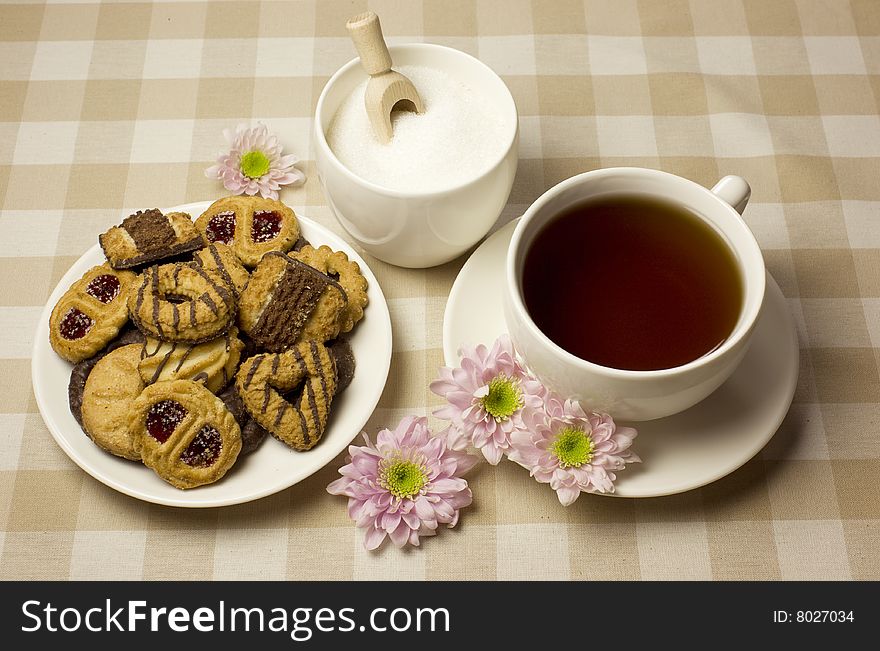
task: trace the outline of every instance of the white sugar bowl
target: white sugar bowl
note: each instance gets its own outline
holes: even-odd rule
[[[314,122],[315,150],[317,170],[329,205],[343,228],[370,254],[382,260],[401,267],[422,268],[443,264],[459,256],[479,241],[494,224],[507,201],[515,176],[518,158],[518,117],[515,104],[508,88],[497,74],[477,59],[461,51],[435,44],[408,44],[389,47],[395,66],[421,66],[437,69],[479,91],[481,102],[501,121],[504,140],[493,163],[477,176],[457,185],[428,192],[408,192],[388,189],[360,177],[344,166],[329,147],[327,133],[335,114],[344,101],[368,77],[356,58],[341,67],[326,84],[318,100]]]

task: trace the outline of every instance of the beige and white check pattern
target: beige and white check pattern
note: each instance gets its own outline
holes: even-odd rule
[[[0,577],[54,579],[369,579],[849,579],[880,579],[880,64],[880,3],[875,0],[416,0],[307,1],[0,4]],[[262,120],[305,160],[308,184],[283,193],[283,200],[337,231],[311,164],[310,120],[320,89],[336,68],[354,55],[343,21],[368,6],[377,11],[392,42],[421,40],[447,44],[476,55],[504,77],[520,107],[522,139],[519,173],[501,224],[519,213],[545,189],[574,173],[603,166],[634,165],[661,168],[709,186],[725,174],[741,174],[753,184],[753,200],[745,214],[798,322],[802,353],[801,381],[790,414],[769,446],[743,469],[701,490],[663,499],[631,500],[585,496],[565,510],[549,490],[509,463],[473,471],[474,506],[464,512],[460,525],[414,550],[366,553],[340,499],[324,493],[342,460],[287,491],[245,506],[199,511],[157,507],[120,495],[81,472],[57,447],[42,422],[31,391],[29,356],[36,322],[52,286],[101,231],[132,210],[215,198],[223,191],[202,172],[223,145],[221,130],[243,120]],[[440,324],[448,290],[464,260],[426,271],[400,270],[368,258],[389,300],[394,329],[394,353],[388,386],[369,425],[371,431],[438,404],[426,387],[442,360]]]

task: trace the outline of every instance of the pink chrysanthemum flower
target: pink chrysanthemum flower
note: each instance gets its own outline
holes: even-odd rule
[[[205,170],[206,177],[221,180],[227,190],[235,194],[245,194],[253,196],[259,192],[265,198],[278,199],[278,190],[282,186],[303,181],[305,177],[304,173],[293,166],[298,162],[298,158],[293,154],[282,155],[282,147],[274,134],[270,133],[265,125],[261,123],[251,129],[244,124],[239,124],[235,131],[224,129],[223,133],[230,145],[230,151],[218,154],[217,163]]]
[[[338,470],[342,476],[327,487],[329,494],[349,496],[348,511],[357,526],[365,529],[364,547],[369,550],[377,549],[387,535],[398,548],[408,543],[418,547],[420,536],[433,536],[440,523],[455,527],[461,509],[471,504],[472,494],[467,481],[459,477],[476,463],[477,457],[448,449],[444,438],[430,436],[426,418],[410,416],[403,419],[393,431],[384,429],[379,432],[374,445],[364,432],[365,446],[349,446],[348,464]]]
[[[585,413],[576,401],[562,399],[550,393],[546,398],[544,413],[534,412],[530,431],[516,431],[511,437],[511,447],[508,458],[528,469],[532,477],[542,483],[549,483],[564,506],[572,504],[582,492],[601,493],[613,493],[616,471],[624,470],[626,464],[642,461],[630,448],[637,433],[633,428],[616,426],[609,414]]]
[[[434,411],[434,416],[452,422],[446,432],[448,443],[454,449],[461,449],[470,444],[479,449],[490,464],[496,465],[508,449],[512,432],[525,431],[527,427],[524,419],[531,409],[541,409],[544,387],[526,372],[517,360],[513,346],[508,336],[503,334],[490,349],[481,344],[475,347],[463,346],[458,350],[462,361],[458,368],[441,367],[439,371],[440,378],[430,384],[431,391],[445,398],[449,403]]]

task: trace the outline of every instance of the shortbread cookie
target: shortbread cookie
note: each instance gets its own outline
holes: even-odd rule
[[[335,281],[311,267],[280,253],[271,253],[266,255],[254,271],[248,284],[240,298],[238,323],[243,332],[247,334],[263,349],[273,352],[283,351],[299,341],[315,339],[322,342],[335,337],[338,332],[339,313],[346,307],[345,291]]]
[[[180,342],[164,342],[151,337],[147,337],[142,349],[138,370],[142,379],[146,384],[183,379],[203,382],[210,391],[216,393],[225,387],[234,375],[237,368],[244,345],[237,337],[238,329],[233,325],[224,336],[199,344],[188,344]]]
[[[138,396],[130,410],[129,426],[140,446],[141,457],[146,465],[154,470],[162,479],[179,488],[192,488],[220,480],[235,462],[241,450],[240,428],[223,402],[200,383],[187,380],[178,380],[169,382],[159,382],[149,386]]]
[[[93,356],[115,338],[128,320],[126,302],[136,277],[132,272],[114,270],[106,263],[89,270],[69,288],[56,305],[51,313],[49,327],[49,341],[55,352],[65,359],[75,363]]]
[[[115,455],[134,460],[140,459],[139,445],[129,426],[131,404],[145,387],[137,371],[141,348],[139,344],[131,344],[117,349],[103,357],[94,367],[86,380],[81,404],[82,424],[85,431],[97,445]]]
[[[270,433],[251,417],[245,408],[233,384],[228,387],[218,395],[232,414],[238,423],[241,431],[242,444],[241,455],[249,454],[257,449]]]
[[[82,404],[86,381],[94,367],[101,359],[114,350],[123,346],[133,344],[143,345],[145,337],[134,327],[129,325],[106,347],[94,356],[75,364],[71,372],[68,388],[68,395],[69,409],[76,420],[82,428]]]
[[[287,252],[299,238],[300,228],[294,211],[279,201],[255,196],[231,196],[216,200],[194,223],[207,244],[219,242],[229,245],[244,265],[250,268],[255,267],[266,253],[273,251]]]
[[[367,291],[368,284],[360,270],[358,263],[350,260],[344,252],[334,251],[325,244],[316,249],[311,246],[306,246],[290,256],[299,260],[337,280],[347,295],[347,307],[340,313],[339,322],[339,333],[348,333],[363,316],[365,308],[368,302]]]
[[[315,341],[297,344],[294,348],[283,353],[258,355],[247,360],[242,364],[236,376],[235,387],[247,410],[255,420],[275,437],[296,450],[308,450],[318,443],[325,430],[337,385],[335,364],[327,348]],[[294,406],[281,395],[302,386],[301,395]]]
[[[152,263],[195,250],[203,246],[202,240],[189,215],[185,213],[175,212],[165,215],[156,208],[145,211],[140,211],[124,219],[120,226],[115,226],[99,236],[99,242],[112,267],[119,269],[126,269]]]
[[[201,250],[196,252],[193,256],[194,263],[199,265],[208,270],[215,271],[233,288],[236,297],[243,291],[248,282],[250,275],[233,252],[227,245],[218,242],[210,245]]]
[[[236,306],[233,290],[217,272],[204,269],[200,265],[168,264],[160,266],[154,266],[144,271],[138,287],[130,292],[128,303],[129,313],[133,321],[144,334],[165,341],[195,343],[211,340],[225,333],[234,321]]]

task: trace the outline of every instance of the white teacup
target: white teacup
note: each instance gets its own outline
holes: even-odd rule
[[[671,415],[689,408],[709,395],[731,375],[747,351],[762,304],[765,290],[765,265],[759,246],[741,216],[750,195],[749,185],[741,177],[727,176],[720,180],[711,191],[689,180],[661,171],[637,168],[609,168],[584,173],[565,180],[544,193],[525,212],[511,239],[506,261],[505,320],[514,345],[531,371],[549,387],[565,397],[575,398],[588,408],[611,413],[615,418],[626,421],[650,420]],[[609,368],[579,358],[554,343],[537,327],[525,307],[522,291],[522,274],[525,257],[534,238],[548,222],[570,206],[595,196],[616,194],[656,197],[688,208],[715,229],[731,248],[743,279],[744,295],[738,321],[728,338],[712,352],[681,366],[661,370],[637,371]]]
[[[461,51],[439,45],[414,43],[389,47],[395,66],[413,65],[435,68],[479,91],[481,99],[503,124],[505,142],[499,143],[499,156],[489,169],[464,183],[433,192],[405,192],[388,189],[359,177],[343,165],[330,148],[325,134],[339,106],[367,76],[356,58],[337,71],[326,84],[317,103],[314,125],[316,167],[329,205],[343,228],[369,253],[382,260],[398,266],[420,268],[435,266],[456,258],[478,242],[494,224],[506,203],[511,190],[518,162],[518,118],[515,104],[509,90],[500,77],[481,61]]]

